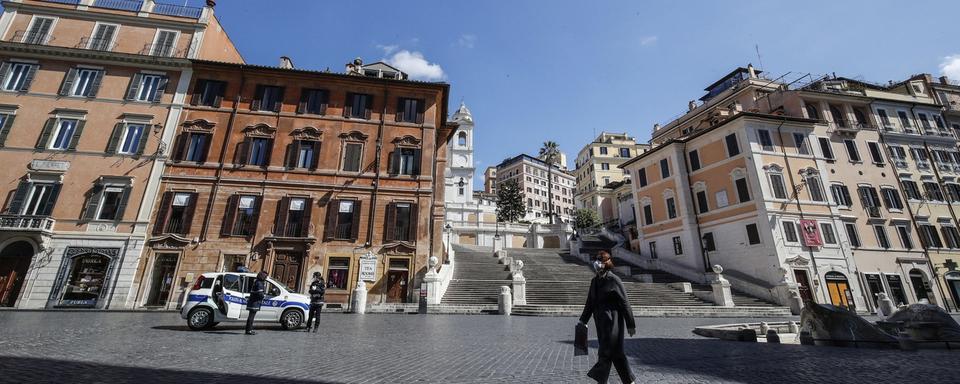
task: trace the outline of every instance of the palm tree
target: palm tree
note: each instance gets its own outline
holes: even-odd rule
[[[552,190],[552,169],[557,161],[559,154],[558,144],[553,141],[545,141],[539,151],[539,156],[547,163],[548,169],[548,215],[550,224],[554,224],[553,218],[554,214]]]

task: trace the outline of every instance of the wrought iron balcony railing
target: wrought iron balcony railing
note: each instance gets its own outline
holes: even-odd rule
[[[143,2],[139,0],[95,0],[93,6],[99,8],[113,9],[115,10],[132,11],[136,12],[140,10],[143,4]]]
[[[112,51],[116,45],[113,39],[108,39],[87,37],[83,37],[80,41],[75,48],[95,50],[98,51]]]
[[[40,216],[12,215],[6,214],[0,216],[0,231],[16,231],[31,232],[52,233],[55,224],[55,220],[48,216]]]
[[[11,41],[34,45],[47,45],[55,39],[51,33],[40,33],[29,31],[23,30],[19,30],[21,31],[16,31]]]
[[[186,58],[191,50],[187,49],[178,49],[174,46],[165,44],[146,44],[138,54],[158,57],[181,58]]]
[[[154,13],[169,16],[199,19],[202,13],[202,8],[170,4],[156,3],[152,11]]]

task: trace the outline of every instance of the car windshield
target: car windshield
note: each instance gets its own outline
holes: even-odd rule
[[[299,293],[294,289],[283,284],[271,278],[268,278],[268,281],[273,284],[277,286],[282,287],[287,291],[290,293]]]

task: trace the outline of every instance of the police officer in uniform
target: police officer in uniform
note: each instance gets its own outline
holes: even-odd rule
[[[251,289],[249,298],[247,302],[247,309],[249,313],[246,323],[245,334],[250,335],[254,335],[257,333],[253,329],[253,324],[256,314],[260,310],[265,294],[265,282],[267,277],[267,273],[263,271],[258,273]]]
[[[310,332],[313,325],[313,332],[317,332],[319,328],[320,316],[324,302],[325,284],[322,278],[322,274],[318,271],[313,273],[313,281],[310,286],[308,292],[310,295],[310,305],[309,314],[306,325],[306,332]]]

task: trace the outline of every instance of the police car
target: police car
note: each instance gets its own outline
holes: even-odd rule
[[[230,272],[203,273],[197,280],[185,298],[180,311],[181,317],[186,320],[190,329],[199,330],[212,328],[221,322],[245,322],[248,314],[246,306],[256,275],[252,273]],[[294,292],[269,277],[266,283],[266,293],[260,311],[256,314],[255,322],[279,322],[283,329],[295,329],[302,326],[311,301],[308,296]]]

